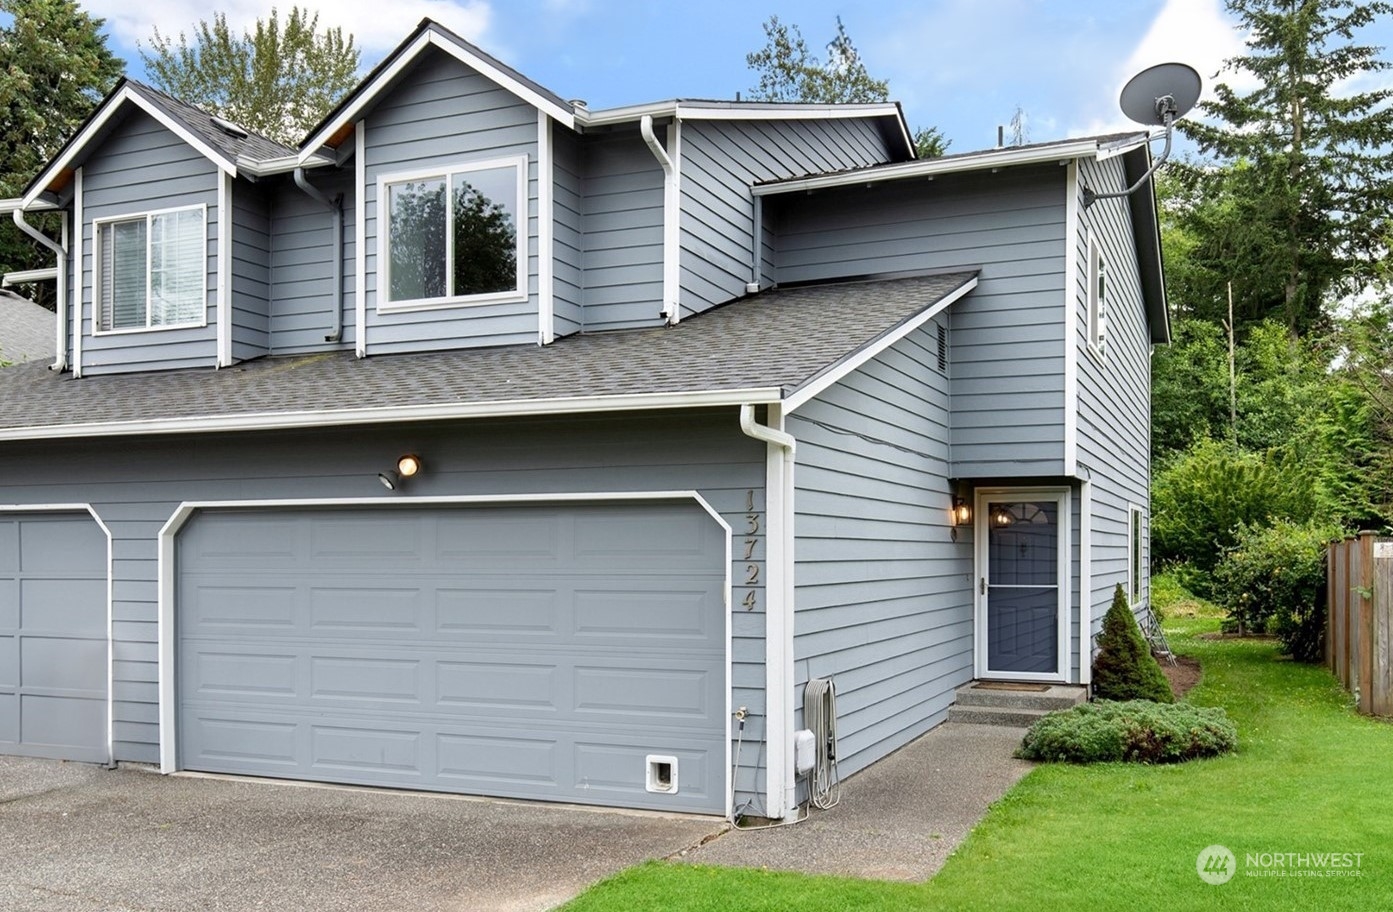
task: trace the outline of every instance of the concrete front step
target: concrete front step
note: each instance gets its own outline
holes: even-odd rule
[[[992,708],[1050,711],[1069,708],[1085,701],[1087,695],[1085,687],[1076,685],[1051,685],[1045,690],[1011,690],[977,687],[978,682],[971,682],[955,690],[955,707]]]
[[[1033,709],[1016,709],[1001,707],[979,706],[970,706],[964,707],[954,705],[948,709],[947,721],[953,722],[1024,728],[1028,728],[1039,719],[1048,714],[1051,710]]]

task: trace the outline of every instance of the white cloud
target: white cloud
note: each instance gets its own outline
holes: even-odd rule
[[[1222,80],[1241,92],[1253,88],[1250,73],[1229,71],[1220,73],[1226,59],[1242,54],[1244,50],[1243,38],[1223,11],[1221,0],[1167,0],[1140,41],[1130,54],[1110,75],[1110,85],[1100,82],[1100,87],[1107,86],[1106,91],[1088,99],[1084,107],[1092,120],[1078,132],[1092,134],[1122,131],[1137,128],[1118,109],[1117,100],[1124,85],[1135,74],[1153,65],[1170,62],[1182,62],[1192,67],[1200,74],[1204,87],[1203,98],[1211,98],[1215,83]]]
[[[301,6],[319,12],[320,27],[340,27],[353,35],[364,54],[364,63],[369,66],[408,35],[423,18],[430,17],[470,41],[481,41],[489,29],[493,11],[486,0],[339,0],[323,6],[302,0]],[[85,7],[95,15],[105,18],[112,36],[122,45],[147,47],[156,26],[166,37],[192,33],[200,20],[211,20],[215,12],[224,13],[230,27],[237,32],[254,25],[257,19],[268,17],[274,0],[221,0],[214,11],[205,0],[86,0]],[[288,4],[275,4],[284,17]]]

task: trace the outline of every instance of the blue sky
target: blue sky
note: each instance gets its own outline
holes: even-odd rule
[[[704,0],[696,3],[572,0],[303,0],[301,4],[320,11],[322,24],[340,25],[356,35],[369,68],[407,34],[424,15],[434,18],[564,97],[585,99],[592,109],[674,97],[730,98],[755,84],[744,55],[765,43],[761,23],[772,14],[800,27],[812,50],[822,53],[840,15],[873,76],[889,79],[892,98],[902,101],[911,127],[937,125],[953,142],[952,152],[992,146],[997,125],[1007,123],[1018,104],[1026,114],[1029,139],[1037,141],[1122,129],[1129,124],[1117,111],[1116,95],[1128,76],[1145,66],[1172,59],[1191,63],[1210,86],[1224,58],[1242,51],[1242,39],[1219,0],[880,0],[874,3]],[[130,62],[130,74],[142,75],[137,45],[158,27],[164,34],[179,34],[220,8],[237,27],[269,14],[271,0],[113,0],[84,0],[83,7],[106,18],[110,47]],[[1385,47],[1393,44],[1393,23],[1384,20],[1361,38]]]

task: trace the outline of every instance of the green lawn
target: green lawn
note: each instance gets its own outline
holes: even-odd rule
[[[851,910],[984,910],[988,912],[1090,909],[1160,910],[1273,909],[1368,910],[1393,906],[1393,725],[1360,718],[1325,670],[1281,660],[1272,641],[1213,641],[1197,636],[1217,629],[1217,621],[1202,604],[1168,614],[1167,630],[1173,649],[1200,658],[1206,676],[1189,698],[1199,704],[1224,706],[1240,727],[1240,749],[1236,755],[1171,767],[1142,767],[1119,764],[1088,767],[1041,766],[999,801],[937,877],[925,885],[909,885],[659,863],[643,865],[600,884],[566,907],[566,912],[740,910],[817,912]],[[1359,877],[1251,876],[1247,853],[1363,852]],[[1230,882],[1212,887],[1196,875],[1199,850],[1217,842],[1237,855],[1237,873]]]

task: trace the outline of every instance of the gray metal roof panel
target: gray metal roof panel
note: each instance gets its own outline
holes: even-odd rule
[[[248,415],[298,413],[610,396],[780,388],[787,395],[970,282],[975,271],[780,289],[746,297],[682,321],[678,326],[573,335],[546,346],[514,346],[356,359],[350,352],[257,360],[221,370],[188,370],[97,376],[76,380],[54,374],[41,365],[23,365],[0,371],[0,429],[53,428],[51,437],[63,437],[63,426]]]

